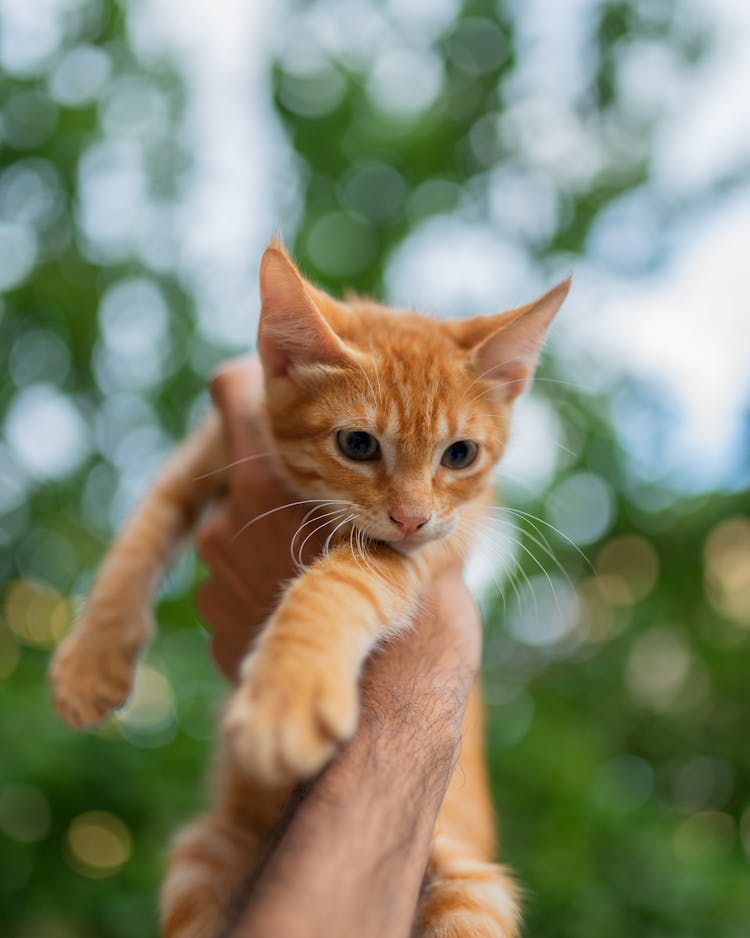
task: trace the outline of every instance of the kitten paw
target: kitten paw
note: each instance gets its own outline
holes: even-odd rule
[[[333,755],[341,743],[353,735],[358,718],[358,692],[356,682],[307,661],[285,661],[257,651],[246,665],[241,684],[230,701],[223,723],[223,728],[241,768],[252,778],[272,789],[313,776]]]
[[[513,925],[510,931],[501,923],[491,919],[480,910],[463,910],[449,913],[434,920],[425,926],[418,932],[419,938],[518,938],[519,933]]]
[[[125,703],[132,687],[138,646],[125,648],[112,639],[111,635],[92,634],[86,626],[80,626],[59,647],[54,657],[49,675],[53,690],[54,706],[59,716],[71,727],[78,730],[87,729],[100,723],[114,710],[118,709]]]
[[[503,867],[475,860],[459,853],[444,858],[428,880],[423,895],[418,932],[419,938],[519,938],[521,921],[517,887]]]

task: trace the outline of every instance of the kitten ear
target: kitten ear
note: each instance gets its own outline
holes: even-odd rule
[[[572,279],[568,277],[532,303],[493,317],[484,318],[486,326],[496,327],[473,347],[472,361],[476,371],[484,379],[498,382],[498,390],[508,402],[518,396],[530,383],[548,327],[568,294]]]
[[[313,297],[312,291],[289,257],[280,241],[274,240],[264,252],[260,267],[261,309],[257,344],[261,360],[268,375],[272,377],[286,376],[294,365],[320,363],[329,364],[342,363],[350,359],[347,349],[324,318]]]

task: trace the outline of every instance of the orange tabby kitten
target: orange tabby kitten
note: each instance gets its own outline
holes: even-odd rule
[[[363,662],[378,641],[406,627],[424,586],[444,565],[464,557],[467,536],[490,497],[492,471],[507,441],[511,403],[530,381],[546,330],[569,290],[567,280],[533,303],[506,313],[454,322],[438,322],[412,312],[398,312],[365,300],[336,301],[303,279],[279,242],[273,242],[263,256],[260,273],[262,307],[258,343],[265,376],[268,439],[280,470],[298,498],[318,500],[336,530],[329,549],[292,582],[244,662],[224,719],[215,803],[209,812],[179,835],[172,851],[162,896],[163,934],[171,938],[216,938],[294,784],[316,773],[355,730],[358,716],[358,679]],[[224,483],[226,456],[219,417],[213,413],[172,457],[106,557],[76,629],[58,650],[51,672],[57,710],[74,728],[89,727],[123,704],[131,688],[137,657],[150,635],[151,609],[160,577],[179,542]],[[477,690],[469,699],[461,755],[438,820],[420,913],[419,935],[512,938],[520,929],[516,890],[503,868],[493,864],[494,824],[485,771]],[[356,539],[367,546],[369,563],[353,547]]]

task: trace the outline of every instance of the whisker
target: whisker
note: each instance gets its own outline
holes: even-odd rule
[[[367,536],[362,528],[358,526],[357,531],[357,537],[359,549],[364,562],[367,563],[369,569],[372,570],[373,574],[380,579],[384,579],[384,575],[381,567],[377,561],[372,549],[372,542]],[[363,519],[359,514],[356,519],[361,523]]]
[[[576,452],[571,449],[558,440],[547,440],[547,442],[564,452],[572,458],[579,456],[580,452]],[[509,441],[524,437],[524,431],[528,431],[528,428],[522,424],[514,426]],[[492,416],[490,413],[476,416]],[[500,464],[500,469],[502,472],[502,464]]]
[[[503,381],[501,385],[496,384],[482,390],[480,392],[468,399],[468,403],[473,403],[480,399],[484,396],[500,387],[508,387],[516,383],[522,383],[528,380],[535,385],[542,383],[550,383],[561,386],[570,388],[584,395],[591,395],[591,389],[581,384],[560,379],[541,377],[534,377],[533,382],[525,377]],[[492,367],[502,367],[498,365]]]
[[[467,388],[461,398],[463,400],[467,399],[468,392],[477,382],[481,380],[493,370],[498,369],[516,359],[515,355],[513,358],[494,364],[475,379]],[[496,382],[489,387],[483,390],[477,395],[468,399],[469,403],[480,398],[485,394],[495,390],[500,386],[504,387],[510,384],[526,380],[526,378],[519,378],[512,381],[505,381],[500,385]]]
[[[529,576],[520,560],[519,556],[514,556],[514,562],[509,575],[509,581],[513,587],[516,600],[519,610],[524,609],[524,603],[521,592],[518,588],[517,581],[519,581],[525,589],[526,593],[532,599],[537,616],[539,613],[539,607],[537,598]],[[517,547],[521,547],[520,542],[516,538],[511,538],[511,542]]]
[[[362,531],[353,524],[350,531],[350,545],[354,559],[358,566],[363,572],[375,575],[375,572],[367,561],[361,546]]]
[[[296,540],[303,528],[309,523],[308,520],[313,513],[318,509],[318,506],[313,506],[304,516],[300,524],[295,531],[290,541],[290,556],[295,567],[300,568],[294,550]]]
[[[374,404],[382,403],[382,400],[380,403],[379,401],[372,383],[371,380],[364,367],[361,363],[357,362],[357,364],[361,371],[368,385],[371,392]]]
[[[364,568],[360,560],[357,556],[357,554],[354,543],[354,539],[355,529],[354,525],[351,525],[349,533],[349,545],[352,556],[355,561],[358,567],[364,571]]]
[[[515,575],[518,571],[521,576],[525,578],[526,583],[530,585],[526,574],[519,562],[517,556],[513,555],[512,560],[512,565],[508,570],[506,576],[507,581],[513,590],[520,608],[522,605],[521,596],[515,580]],[[486,541],[489,540],[489,535],[494,535],[497,533],[486,520],[481,520],[477,527],[480,534],[484,533],[486,540],[477,539],[477,547],[485,553],[489,553]],[[500,594],[503,604],[503,615],[507,609],[505,592],[495,573],[491,573],[492,578],[496,585]],[[517,546],[518,541],[510,535],[509,539],[512,544]]]
[[[360,531],[355,524],[350,527],[349,540],[350,549],[353,557],[359,568],[366,572],[366,568],[363,562],[364,559],[358,547]]]
[[[535,522],[533,518],[529,517],[524,519],[527,523],[531,525],[533,529],[539,537],[548,551],[552,552],[552,547],[548,540]],[[501,515],[503,512],[514,513],[511,509],[506,506],[501,506],[500,511]],[[508,519],[501,519],[502,521],[509,524],[514,524]]]
[[[254,454],[238,459],[218,468],[194,477],[192,481],[198,481],[220,473],[244,463],[253,461],[257,459],[271,457],[275,455],[271,452],[263,452]]]
[[[531,558],[547,580],[554,598],[559,613],[562,617],[562,610],[560,606],[556,588],[553,581],[548,572],[537,556],[519,539],[516,542],[518,547],[526,553]],[[539,610],[535,595],[534,594],[535,606],[538,616]],[[531,590],[531,585],[529,581],[529,587]]]
[[[351,514],[342,520],[344,521],[339,522],[333,530],[328,535],[324,544],[322,552],[324,554],[328,554],[331,541],[334,536],[339,529],[354,519],[357,515]]]
[[[383,579],[383,574],[366,542],[365,536],[361,529],[357,529],[358,541],[358,545],[360,553],[364,562],[376,578]]]
[[[376,383],[378,388],[378,396],[377,401],[382,406],[384,402],[383,392],[378,369],[372,340],[370,340],[369,346],[371,359],[375,376]]]
[[[508,387],[513,384],[522,382],[526,380],[524,377],[519,379],[514,379],[494,384],[480,391],[467,400],[468,405],[469,404],[475,403],[484,397],[503,388]]]
[[[553,383],[569,387],[583,394],[591,394],[591,389],[582,384],[565,380],[540,376],[534,378],[534,384],[541,383]]]
[[[507,470],[502,461],[497,468],[498,470],[495,478],[500,486],[504,480],[508,480],[512,482],[529,493],[538,494],[538,486],[533,485],[529,480],[516,473]]]
[[[523,535],[530,536],[528,532],[518,527],[509,518],[483,519],[480,523],[486,541],[500,534],[493,526],[496,520],[502,523],[509,529],[502,535],[508,538],[509,542],[532,558],[536,566],[540,567],[545,572],[538,558],[520,541]],[[512,565],[508,574],[508,579],[512,582],[516,575],[531,589],[531,584],[518,555],[514,554],[512,560]],[[517,598],[520,603],[520,597],[517,593]],[[480,545],[485,548],[485,543]]]
[[[592,571],[594,570],[593,564],[580,548],[571,538],[558,528],[552,524],[538,516],[525,511],[507,506],[503,506],[503,508],[490,507],[490,511],[502,510],[506,510],[510,512],[537,522],[544,525],[549,528],[562,538],[576,551],[586,564],[588,568]]]
[[[554,441],[554,440],[550,442],[555,446],[573,458],[576,458],[579,454],[563,444],[559,441]]]
[[[481,522],[474,527],[469,534],[462,526],[463,518],[455,533],[463,542],[463,549],[468,557],[469,549],[473,552],[477,552],[483,555],[490,554],[484,535],[483,529],[485,522]],[[502,613],[505,617],[507,606],[507,602],[504,588],[499,575],[495,571],[493,562],[489,567],[489,575],[494,585],[502,603]],[[513,589],[517,592],[517,588],[508,575],[507,579]],[[490,558],[494,561],[494,555]]]
[[[321,521],[322,523],[316,527],[306,535],[297,552],[292,558],[297,568],[303,571],[306,567],[303,560],[304,548],[309,541],[318,531],[323,529],[329,524],[333,524],[345,513],[345,509],[337,509],[325,515],[310,519],[298,528],[292,540],[292,545],[301,531],[302,527]],[[324,518],[330,519],[325,521],[322,520]]]
[[[323,505],[339,503],[351,506],[353,502],[341,499],[304,499],[285,504],[269,510],[258,515],[241,526],[232,539],[233,543],[245,530],[257,522],[279,511],[305,504],[317,503]]]
[[[307,543],[317,532],[322,530],[327,526],[336,523],[342,519],[342,513],[337,513],[335,517],[330,518],[309,532],[302,543],[298,552],[299,560],[298,565],[301,569],[305,569],[305,565],[302,559],[302,556]]]
[[[461,399],[464,400],[467,396],[469,391],[480,381],[497,368],[501,367],[514,359],[509,359],[500,363],[495,363],[479,375],[475,377],[473,381],[465,389]]]
[[[552,550],[546,539],[537,537],[527,530],[520,532],[526,537],[542,549],[542,550],[553,562],[568,584],[573,588],[573,584],[568,573]],[[498,521],[505,524],[512,524],[512,522],[499,516]]]

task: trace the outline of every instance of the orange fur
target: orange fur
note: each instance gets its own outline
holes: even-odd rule
[[[169,938],[215,938],[254,863],[260,841],[272,829],[294,783],[316,773],[357,726],[359,670],[374,644],[408,624],[424,587],[445,564],[463,559],[467,538],[489,497],[491,473],[507,441],[511,403],[530,379],[545,331],[568,291],[567,281],[530,305],[503,314],[444,324],[413,312],[399,312],[359,298],[340,303],[303,279],[278,241],[266,250],[261,266],[262,309],[258,343],[266,379],[268,434],[280,469],[299,498],[331,500],[331,548],[290,584],[241,670],[241,678],[225,712],[214,807],[175,840],[162,896],[164,933]],[[150,610],[159,578],[176,544],[227,480],[221,469],[226,461],[219,419],[214,415],[178,450],[105,559],[80,622],[56,655],[51,671],[57,709],[77,729],[97,722],[127,697],[138,653],[150,634]],[[503,869],[493,864],[494,824],[486,777],[479,696],[474,689],[466,711],[462,753],[441,810],[420,912],[420,935],[431,938],[459,936],[515,937],[520,923],[515,888]],[[337,431],[367,433],[378,441],[379,457],[363,462],[346,456],[337,442]],[[477,460],[461,469],[440,462],[449,446],[463,439],[478,444]]]

